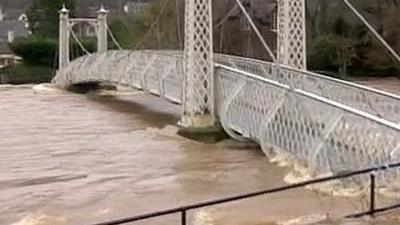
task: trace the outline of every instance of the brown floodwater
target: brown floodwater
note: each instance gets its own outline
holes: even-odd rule
[[[4,86],[0,87],[0,225],[82,225],[169,208],[186,204],[284,185],[283,178],[290,170],[270,163],[259,148],[251,144],[239,143],[233,140],[226,140],[216,144],[201,143],[178,136],[176,124],[179,119],[180,107],[139,92],[112,92],[107,95],[95,94],[82,95],[53,90],[46,93],[34,93],[31,86]],[[362,199],[352,198],[332,198],[308,190],[301,189],[189,212],[190,225],[273,225],[313,224],[327,217],[336,218],[359,210],[365,206]],[[338,221],[327,218],[322,224],[332,225],[337,224],[399,224],[398,220],[382,222],[378,220]],[[154,219],[136,224],[178,224],[178,214]]]

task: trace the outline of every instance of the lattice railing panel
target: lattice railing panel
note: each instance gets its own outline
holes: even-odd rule
[[[336,101],[381,118],[400,124],[400,96],[395,95],[356,84],[354,83],[332,78],[307,71],[295,69],[282,65],[278,68],[275,64],[269,62],[241,57],[224,55],[216,55],[215,59],[219,63],[248,72],[256,74],[299,89]]]
[[[64,71],[59,73],[53,81],[61,86],[66,86],[74,83],[97,82],[101,82],[114,84],[136,88],[155,95],[158,95],[171,101],[180,103],[182,98],[183,73],[182,66],[182,56],[173,55],[176,53],[161,52],[155,53],[151,51],[139,51],[135,52],[123,51],[111,51],[104,53],[91,55],[79,58],[73,61]]]
[[[324,99],[302,91],[293,90],[288,86],[266,81],[256,76],[246,76],[241,72],[231,69],[219,68],[216,73],[218,92],[217,98],[230,103],[221,102],[223,107],[218,108],[218,113],[224,126],[232,129],[238,132],[242,132],[242,136],[255,140],[259,140],[267,154],[271,154],[270,148],[274,149],[274,152],[289,152],[302,165],[320,173],[340,172],[400,161],[400,127],[391,127],[371,119],[362,112],[357,113],[335,106],[335,102],[328,104]],[[394,171],[396,177],[400,171]],[[228,110],[223,109],[228,103]],[[388,178],[395,175],[387,174]]]

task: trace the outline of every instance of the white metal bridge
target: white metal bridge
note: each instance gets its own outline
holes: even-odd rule
[[[122,50],[106,51],[107,30],[105,20],[106,14],[104,10],[99,11],[99,18],[97,22],[99,37],[99,52],[81,57],[69,63],[68,56],[68,41],[71,22],[68,18],[68,10],[60,10],[60,54],[60,69],[53,82],[62,87],[79,83],[98,82],[132,87],[172,102],[182,105],[182,126],[192,128],[207,128],[219,123],[229,135],[238,140],[252,140],[259,143],[266,155],[283,154],[317,174],[335,173],[391,163],[400,162],[400,96],[352,83],[313,73],[306,70],[305,45],[304,0],[279,0],[278,17],[278,49],[276,58],[264,40],[265,47],[271,54],[273,62],[269,62],[229,55],[213,54],[211,20],[211,0],[186,0],[185,43],[185,51],[136,51]],[[393,185],[400,175],[399,169],[383,175],[381,184],[385,186]]]

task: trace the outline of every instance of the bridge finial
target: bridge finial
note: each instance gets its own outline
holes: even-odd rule
[[[101,4],[100,9],[98,11],[99,14],[107,14],[109,11],[105,9],[103,4]]]
[[[62,7],[59,11],[60,13],[65,14],[69,13],[69,11],[64,3],[63,5],[62,3]]]

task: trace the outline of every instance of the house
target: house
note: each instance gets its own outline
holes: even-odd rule
[[[145,8],[150,4],[150,1],[148,0],[131,0],[129,1],[128,1],[124,4],[123,9],[124,13],[131,15],[135,15],[139,12],[143,10]]]
[[[5,13],[2,6],[0,4],[0,68],[16,63],[20,59],[18,56],[14,55],[10,48],[9,49],[9,44],[13,42],[15,38],[21,37],[25,37],[29,35],[26,16],[23,12],[14,12],[9,11]]]

